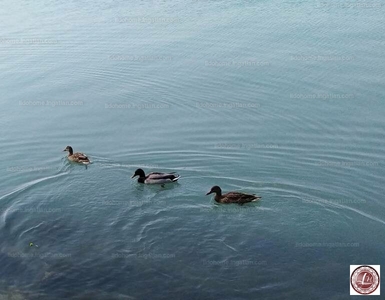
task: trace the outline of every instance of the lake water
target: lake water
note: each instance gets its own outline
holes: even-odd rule
[[[349,266],[355,264],[385,264],[384,229],[385,221],[384,184],[385,114],[384,3],[379,1],[205,1],[201,0],[187,1],[15,1],[4,0],[0,12],[2,27],[0,41],[1,90],[0,133],[1,160],[0,203],[0,299],[349,299]],[[256,204],[219,206],[205,193],[215,184],[225,191],[237,190],[263,196]],[[179,183],[164,187],[140,185],[130,177],[139,166],[146,171],[175,171],[182,176]],[[62,151],[67,145],[87,154],[93,162],[88,168],[69,163]]]

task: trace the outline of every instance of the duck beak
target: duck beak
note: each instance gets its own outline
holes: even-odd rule
[[[212,193],[212,191],[210,191],[205,194],[208,195]]]
[[[68,150],[64,149],[63,152],[66,152]]]
[[[131,178],[133,178],[137,175],[134,174],[134,176],[133,174]]]

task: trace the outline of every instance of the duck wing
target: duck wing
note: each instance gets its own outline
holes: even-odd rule
[[[80,160],[85,160],[85,161],[89,160],[87,156],[85,154],[81,153],[77,152],[79,153],[74,153],[73,156],[74,157]]]
[[[225,203],[236,203],[241,205],[245,203],[251,202],[261,198],[253,194],[247,194],[236,192],[230,192],[228,193],[223,195],[222,200]]]
[[[151,179],[155,180],[160,179],[168,179],[173,181],[174,180],[177,178],[179,178],[179,175],[175,173],[166,173],[154,172],[147,175],[147,179]]]
[[[84,154],[82,153],[77,152],[72,155],[73,161],[74,161],[85,164],[89,164],[90,162],[89,158]]]
[[[175,182],[179,179],[180,176],[178,174],[174,173],[164,173],[154,172],[152,173],[151,173],[146,176],[145,183],[152,184],[162,184],[166,183]]]

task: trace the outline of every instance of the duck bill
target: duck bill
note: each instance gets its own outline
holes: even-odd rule
[[[212,191],[210,191],[205,194],[208,195],[212,194]]]
[[[137,176],[137,175],[134,174],[134,176],[133,174],[131,178],[133,178]]]
[[[68,150],[64,149],[63,152],[66,152]]]

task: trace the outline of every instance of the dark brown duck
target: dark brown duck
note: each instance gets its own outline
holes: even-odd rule
[[[247,203],[256,201],[262,198],[253,194],[248,194],[237,192],[230,192],[223,194],[221,188],[218,186],[213,186],[210,191],[205,195],[208,195],[214,193],[216,194],[214,198],[216,202],[225,204],[234,203],[241,205]]]

